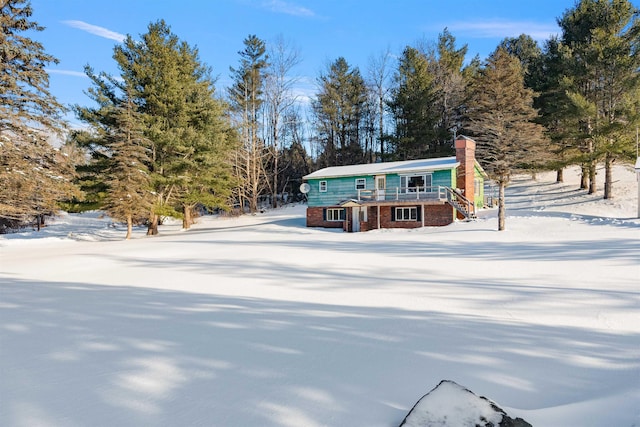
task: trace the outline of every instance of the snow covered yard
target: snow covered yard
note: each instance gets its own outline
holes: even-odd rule
[[[631,168],[617,165],[614,202],[576,190],[577,170],[565,172],[566,184],[554,184],[552,174],[540,174],[537,181],[520,176],[508,190],[506,232],[497,232],[496,211],[485,210],[477,222],[459,222],[447,227],[410,230],[384,230],[353,234],[304,227],[304,206],[288,207],[264,214],[230,219],[205,217],[190,231],[180,231],[178,223],[162,226],[160,236],[148,238],[140,228],[132,241],[122,241],[125,232],[94,214],[64,215],[41,232],[0,236],[0,426],[398,426],[416,401],[443,379],[449,379],[495,401],[511,415],[521,417],[537,427],[640,426],[640,220],[636,219],[636,178]]]

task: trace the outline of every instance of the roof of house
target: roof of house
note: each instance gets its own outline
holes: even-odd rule
[[[329,167],[314,172],[303,177],[303,179],[312,179],[341,177],[371,175],[381,175],[393,173],[401,174],[406,173],[451,169],[456,168],[459,164],[455,157],[444,157],[442,158],[437,158],[378,163],[355,165]]]

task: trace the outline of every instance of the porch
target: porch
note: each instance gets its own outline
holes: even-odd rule
[[[389,205],[396,206],[413,203],[428,204],[433,203],[435,204],[448,203],[466,219],[471,219],[476,218],[475,204],[466,198],[459,189],[455,189],[445,186],[440,186],[428,187],[408,187],[404,188],[400,187],[371,190],[372,189],[358,189],[355,197],[346,197],[345,200],[348,199],[363,205]]]

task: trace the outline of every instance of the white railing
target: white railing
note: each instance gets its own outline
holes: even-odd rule
[[[422,200],[447,200],[447,187],[440,186],[428,187],[397,187],[387,188],[383,190],[357,190],[357,201],[361,202],[374,201],[399,201]]]

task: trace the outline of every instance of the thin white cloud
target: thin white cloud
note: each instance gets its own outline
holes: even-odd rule
[[[46,69],[45,71],[50,74],[56,74],[72,76],[78,77],[82,77],[86,78],[88,76],[83,72],[70,70],[56,69]]]
[[[560,30],[556,24],[530,22],[525,21],[487,20],[472,22],[467,21],[463,22],[457,22],[447,25],[448,29],[454,34],[461,34],[475,38],[495,38],[516,37],[522,34],[526,34],[537,40],[543,40],[547,39],[554,34],[558,34]]]
[[[125,40],[126,36],[117,32],[109,30],[103,27],[98,26],[86,23],[86,22],[74,20],[67,20],[62,22],[67,25],[98,36],[101,37],[121,42]]]
[[[286,14],[295,16],[308,17],[313,17],[317,14],[311,10],[307,8],[297,5],[293,3],[280,0],[266,0],[261,3],[262,7],[270,10],[273,12]]]

